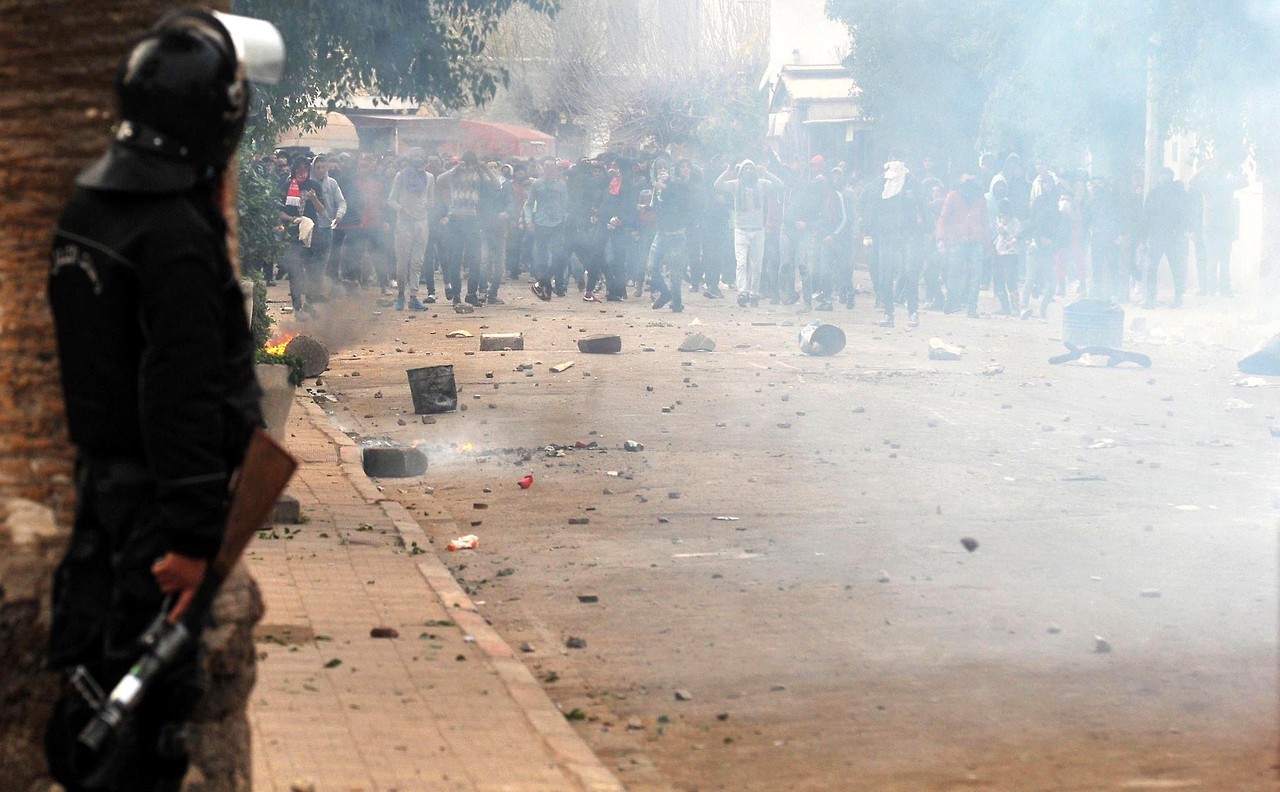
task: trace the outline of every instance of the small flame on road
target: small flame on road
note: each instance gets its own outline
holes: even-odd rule
[[[266,353],[272,355],[283,355],[290,341],[291,341],[300,334],[295,333],[286,333],[270,340],[263,348]]]

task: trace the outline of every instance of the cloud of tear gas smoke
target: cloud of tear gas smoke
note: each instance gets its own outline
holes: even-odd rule
[[[300,321],[296,315],[280,321],[279,331],[305,335],[322,342],[331,355],[351,348],[361,336],[361,325],[366,314],[354,297],[339,297],[320,306],[315,317]]]

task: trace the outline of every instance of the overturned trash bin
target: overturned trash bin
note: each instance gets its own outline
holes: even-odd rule
[[[1280,376],[1280,333],[1259,344],[1249,355],[1238,361],[1238,368],[1242,373],[1258,376]]]
[[[449,412],[457,408],[457,391],[452,364],[434,366],[407,370],[407,374],[415,413],[419,415]]]
[[[413,447],[365,447],[362,452],[362,463],[365,474],[370,477],[390,478],[395,477],[416,477],[426,472],[428,466],[427,458],[423,452]]]
[[[827,356],[836,354],[842,350],[846,343],[845,333],[839,328],[833,325],[825,324],[819,321],[815,321],[802,328],[799,334],[800,350],[806,354],[818,356]]]
[[[1081,347],[1094,346],[1117,348],[1123,347],[1125,311],[1118,305],[1109,301],[1094,299],[1082,299],[1063,307],[1063,342]]]

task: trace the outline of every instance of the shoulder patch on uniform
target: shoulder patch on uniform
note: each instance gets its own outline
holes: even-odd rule
[[[83,272],[91,282],[95,296],[100,295],[103,289],[96,265],[91,254],[79,245],[73,242],[69,242],[54,248],[51,265],[51,276],[56,276],[63,270],[69,267],[77,268]]]

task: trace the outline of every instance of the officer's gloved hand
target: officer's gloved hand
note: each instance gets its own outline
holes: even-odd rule
[[[173,623],[182,618],[202,580],[208,567],[207,559],[190,557],[170,552],[152,566],[152,572],[164,594],[179,594],[178,599],[168,616],[168,621]]]

